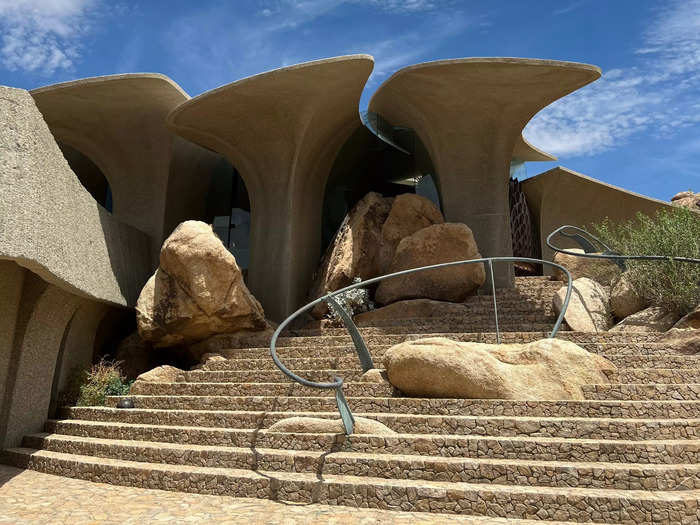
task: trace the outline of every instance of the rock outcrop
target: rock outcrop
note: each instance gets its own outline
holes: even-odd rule
[[[444,219],[438,208],[427,198],[414,194],[401,194],[394,198],[390,212],[382,228],[382,237],[385,243],[390,246],[391,256],[402,239],[428,226],[444,223]]]
[[[680,192],[671,198],[671,204],[680,207],[684,207],[696,211],[700,211],[700,193],[695,193],[690,190]]]
[[[300,417],[287,418],[279,421],[269,427],[267,431],[274,432],[297,433],[323,433],[344,434],[345,430],[341,419],[327,419],[311,417]],[[355,417],[355,421],[354,434],[392,435],[396,433],[385,425],[375,420],[362,417]]]
[[[245,286],[242,275],[234,257],[225,247],[207,224],[197,221],[186,221],[179,225],[165,241],[161,250],[159,267],[143,288],[136,305],[137,323],[140,336],[158,348],[197,341],[215,334],[251,330],[263,330],[267,328],[263,310],[260,304]]]
[[[568,269],[572,276],[573,281],[583,277],[591,279],[605,286],[609,286],[620,274],[622,270],[610,260],[580,257],[557,252],[554,257],[553,262],[561,265]],[[553,268],[552,279],[566,282],[567,278],[565,273],[557,268]],[[566,250],[577,253],[585,253],[583,249],[574,248]]]
[[[670,312],[660,307],[649,307],[625,318],[619,323],[610,329],[611,332],[664,332],[672,328],[679,318],[677,314]]]
[[[574,280],[570,300],[564,319],[572,330],[586,332],[600,332],[608,330],[612,324],[608,309],[609,296],[605,289],[597,282],[591,279],[583,277]],[[562,311],[566,293],[566,285],[553,295],[553,308],[558,316]]]
[[[610,294],[610,308],[614,316],[618,319],[623,319],[642,310],[648,306],[648,302],[637,294],[631,284],[627,273],[625,271],[613,285]]]
[[[327,293],[350,285],[355,277],[366,279],[380,275],[382,271],[382,263],[388,256],[382,252],[386,249],[382,236],[382,228],[391,210],[392,199],[384,198],[378,193],[370,192],[357,203],[346,217],[325,254],[317,271],[309,295],[309,299],[315,299]],[[326,303],[320,303],[311,312],[314,317],[319,318],[329,312]]]
[[[678,321],[674,325],[672,328],[678,330],[695,330],[700,329],[700,306],[697,306],[695,309],[684,316]]]
[[[390,348],[385,354],[384,363],[390,383],[406,395],[420,397],[482,399],[548,400],[585,399],[580,385],[608,383],[604,370],[615,370],[614,365],[601,356],[589,352],[571,342],[555,339],[545,339],[526,344],[507,344],[499,345],[456,341],[439,337],[404,342]]]
[[[418,272],[385,280],[380,283],[375,295],[376,303],[387,304],[406,299],[425,298],[443,301],[461,302],[474,293],[485,282],[485,271],[482,263],[476,263]],[[472,232],[465,224],[445,223],[430,226],[422,229],[400,241],[387,272],[388,273],[429,265],[481,257]]]

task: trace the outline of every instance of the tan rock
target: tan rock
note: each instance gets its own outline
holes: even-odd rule
[[[649,307],[625,318],[619,323],[610,329],[611,332],[664,332],[672,328],[679,318],[679,315],[667,311],[660,307]]]
[[[609,260],[579,257],[558,252],[554,256],[553,262],[561,265],[568,269],[574,280],[584,277],[594,280],[600,284],[608,286],[620,275],[621,271],[619,267],[613,262]],[[557,268],[553,268],[552,280],[567,281],[566,274]],[[577,253],[585,253],[583,249],[574,248],[566,250]]]
[[[419,272],[382,281],[375,294],[375,300],[381,304],[389,304],[403,299],[426,298],[444,301],[461,302],[474,293],[485,282],[485,273],[483,262]],[[440,263],[480,258],[480,254],[471,230],[466,225],[457,223],[446,223],[429,226],[401,240],[397,248],[387,273]]]
[[[432,201],[419,195],[407,193],[399,195],[394,199],[390,212],[382,228],[382,237],[394,250],[402,239],[428,226],[444,223],[444,218],[439,210]]]
[[[199,363],[192,367],[191,366],[191,370],[200,370],[205,368],[209,364],[217,362],[226,361],[225,357],[219,354],[215,353],[205,353],[199,358]]]
[[[269,427],[267,431],[274,432],[297,433],[323,433],[344,434],[345,430],[341,419],[327,419],[311,417],[291,417],[278,421]],[[375,420],[362,417],[355,417],[355,423],[354,434],[361,434],[384,435],[392,435],[396,433],[385,425]]]
[[[610,295],[610,308],[614,316],[618,319],[622,319],[640,311],[648,306],[648,302],[637,294],[630,283],[628,274],[624,272],[612,287]]]
[[[362,374],[362,375],[358,382],[381,384],[388,383],[388,377],[385,370],[377,369],[371,369]]]
[[[686,191],[680,192],[672,197],[671,201],[672,205],[680,207],[684,207],[696,211],[700,211],[700,193],[695,193],[690,190]]]
[[[159,267],[143,288],[136,306],[138,330],[141,337],[159,347],[170,346],[197,341],[215,334],[267,328],[262,307],[244,284],[241,272],[232,254],[226,249],[207,223],[196,221],[186,221],[179,225],[165,241],[161,250]]]
[[[665,333],[659,341],[663,342],[666,349],[674,351],[681,354],[690,354],[692,355],[700,353],[700,332],[694,329],[680,329],[672,328]]]
[[[357,203],[345,218],[333,241],[326,252],[314,277],[314,281],[309,294],[311,300],[349,285],[356,276],[365,279],[382,275],[382,261],[387,258],[382,252],[386,250],[381,231],[391,209],[392,199],[382,197],[379,193],[370,192]],[[320,318],[328,312],[326,303],[321,303],[311,311],[313,317]]]
[[[354,320],[358,326],[370,326],[377,321],[403,319],[444,318],[461,318],[469,312],[468,308],[464,304],[444,301],[437,301],[429,299],[410,299],[397,302],[366,312],[355,315]]]
[[[609,296],[605,289],[597,282],[591,279],[583,277],[574,280],[569,304],[564,319],[572,330],[584,332],[600,332],[608,330],[612,324],[608,310]],[[567,288],[564,286],[553,295],[553,306],[556,314],[559,315],[563,307]]]
[[[161,383],[170,383],[178,381],[178,379],[183,372],[181,369],[168,365],[162,365],[142,374],[137,377],[136,382]]]
[[[385,354],[384,362],[391,384],[408,396],[439,398],[543,400],[585,399],[580,385],[607,383],[607,378],[602,371],[615,369],[614,365],[601,356],[591,353],[571,342],[555,339],[545,339],[525,344],[509,344],[499,345],[456,341],[439,337],[404,342],[390,348]]]
[[[672,328],[676,330],[695,330],[700,329],[700,305],[695,308],[695,309],[684,316],[675,324]]]

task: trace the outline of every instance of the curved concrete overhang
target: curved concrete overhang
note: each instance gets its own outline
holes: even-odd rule
[[[513,152],[512,157],[522,161],[556,161],[557,157],[550,154],[536,147],[527,141],[521,134],[516,141]]]
[[[545,243],[546,236],[558,227],[567,224],[587,228],[590,224],[607,218],[616,223],[632,220],[640,212],[650,216],[661,210],[673,210],[671,203],[649,197],[612,185],[558,165],[554,168],[523,181],[521,186],[526,196],[529,207],[535,219],[539,232],[541,251],[544,259],[552,260],[554,253]],[[565,248],[579,248],[573,241],[560,237],[557,241]]]
[[[224,155],[239,171],[248,189],[251,207],[251,261],[249,271],[249,284],[252,291],[261,302],[270,318],[280,320],[303,301],[320,255],[322,206],[325,184],[336,155],[351,132],[361,125],[358,110],[360,96],[373,67],[373,58],[368,55],[350,55],[303,63],[278,69],[243,79],[205,93],[182,104],[167,116],[168,125],[182,137]]]
[[[506,256],[512,254],[507,184],[510,163],[515,151],[545,160],[542,152],[536,152],[522,137],[522,129],[535,114],[550,103],[599,78],[601,70],[593,65],[547,60],[512,58],[466,58],[431,62],[409,66],[395,73],[381,85],[371,99],[368,109],[382,115],[394,125],[413,128],[427,148],[436,169],[446,220],[466,223],[473,231],[483,256]],[[511,286],[513,281],[511,271],[499,270],[496,276],[498,286]]]
[[[151,73],[134,73],[81,79],[38,88],[30,92],[56,140],[69,145],[87,156],[102,170],[110,185],[113,197],[113,213],[116,218],[150,235],[157,248],[163,237],[163,219],[173,137],[165,124],[165,118],[170,111],[190,97],[176,83],[164,75]]]

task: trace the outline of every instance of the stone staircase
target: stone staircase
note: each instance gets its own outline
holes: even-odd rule
[[[349,337],[342,328],[294,332],[280,339],[278,353],[283,362],[302,377],[324,381],[337,374],[347,382],[345,393],[355,415],[376,419],[396,432],[395,436],[285,433],[265,430],[275,422],[295,414],[338,419],[333,394],[290,383],[274,365],[264,344],[233,349],[225,336],[212,341],[210,350],[218,351],[228,358],[182,374],[177,383],[141,384],[132,390],[136,408],[82,407],[65,408],[61,419],[48,421],[44,433],[26,436],[21,448],[4,451],[4,460],[17,466],[87,480],[158,489],[360,507],[572,522],[697,523],[700,519],[700,357],[674,354],[652,334],[561,332],[559,336],[605,356],[619,367],[609,374],[610,384],[585,386],[586,401],[540,401],[432,399],[403,398],[388,385],[360,382],[361,371]],[[458,319],[416,323],[412,320],[362,330],[378,367],[387,348],[400,341],[427,336],[416,327],[435,326],[452,330],[431,330],[458,340],[495,342],[495,333],[463,331]],[[501,307],[502,318],[539,309],[551,318],[538,294],[552,293],[545,279],[519,280],[519,293],[530,301],[532,309]],[[502,333],[503,342],[530,341],[547,336],[546,332],[527,331]],[[109,406],[114,407],[119,398],[109,398]]]

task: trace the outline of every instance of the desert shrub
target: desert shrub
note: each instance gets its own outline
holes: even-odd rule
[[[700,259],[700,215],[688,209],[679,207],[672,210],[663,210],[651,217],[638,212],[636,219],[624,223],[616,224],[607,219],[591,226],[591,231],[614,250],[623,255],[658,255],[672,257],[684,257]],[[674,261],[641,261],[627,260],[626,264],[632,286],[638,294],[648,300],[651,305],[661,307],[679,314],[687,313],[700,303],[700,264]]]
[[[364,288],[357,288],[335,296],[335,300],[340,304],[351,317],[356,314],[372,310],[376,307],[370,297],[370,291]],[[342,318],[333,305],[329,303],[329,313],[328,315],[331,320],[333,325],[338,326],[343,326]],[[361,278],[357,277],[353,279],[353,284],[361,282]]]
[[[87,370],[75,369],[71,374],[66,388],[61,394],[59,400],[61,405],[90,406],[105,406],[106,396],[117,395],[127,395],[133,381],[127,381],[120,369],[118,362],[110,361],[104,358]]]

